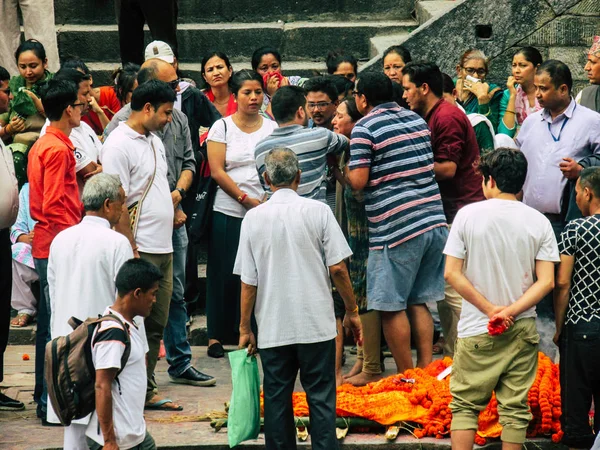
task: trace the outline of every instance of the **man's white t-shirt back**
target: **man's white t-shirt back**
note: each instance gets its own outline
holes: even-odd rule
[[[498,199],[497,198],[464,206],[458,213],[453,223],[444,252],[447,255],[464,260],[463,270],[466,277],[483,296],[494,305],[509,306],[520,298],[535,281],[535,260],[560,262],[556,239],[549,220],[542,214],[518,201]],[[458,337],[463,338],[487,333],[488,317],[469,302],[464,301],[458,328]],[[536,317],[534,306],[518,316],[516,320],[528,317]]]

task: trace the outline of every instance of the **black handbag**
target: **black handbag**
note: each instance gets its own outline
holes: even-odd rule
[[[217,188],[216,182],[212,179],[211,174],[210,167],[206,159],[201,162],[199,169],[197,188],[193,202],[190,208],[192,212],[189,224],[189,238],[192,244],[197,244],[207,237],[210,225],[215,195]]]
[[[206,150],[207,144],[206,139],[204,139],[201,146],[202,160],[198,168],[197,185],[194,198],[189,208],[191,213],[188,232],[189,239],[192,244],[197,244],[208,237],[211,221],[214,201],[217,188],[217,184],[212,178]],[[222,118],[225,131],[225,138],[227,133],[227,122]]]

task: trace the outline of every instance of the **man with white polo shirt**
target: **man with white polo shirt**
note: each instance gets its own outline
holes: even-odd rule
[[[140,257],[154,264],[160,269],[163,276],[157,296],[157,303],[145,321],[146,333],[149,347],[148,358],[146,407],[150,409],[160,409],[181,410],[182,408],[169,400],[158,396],[154,375],[160,344],[168,318],[173,285],[173,249],[172,240],[174,209],[167,174],[168,168],[165,148],[161,140],[154,132],[162,129],[171,119],[176,94],[167,83],[157,80],[150,80],[138,87],[132,94],[131,113],[127,121],[123,122],[110,134],[101,151],[101,159],[105,172],[119,175],[127,197],[127,202],[120,220],[115,228],[129,239],[135,257]]]
[[[174,107],[170,121],[162,129],[154,131],[164,145],[167,164],[167,177],[175,215],[175,222],[172,236],[173,256],[173,286],[168,319],[164,334],[164,341],[169,367],[170,382],[200,386],[207,386],[215,384],[215,378],[198,371],[191,363],[192,353],[187,336],[186,323],[188,319],[184,293],[185,283],[186,255],[188,247],[188,238],[185,226],[186,216],[181,206],[194,177],[195,163],[191,138],[191,126],[183,113]],[[166,62],[158,59],[153,59],[145,62],[138,75],[138,83],[140,87],[150,80],[160,80],[168,84],[177,93],[177,76],[173,67]],[[117,113],[106,128],[105,135],[110,136],[122,121],[128,121],[133,111],[129,103]]]

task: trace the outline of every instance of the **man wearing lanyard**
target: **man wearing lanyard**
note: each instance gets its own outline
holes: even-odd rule
[[[550,220],[557,239],[565,226],[568,214],[570,220],[578,211],[568,211],[571,186],[570,180],[576,181],[583,167],[594,164],[600,154],[600,114],[576,103],[571,96],[572,82],[571,72],[566,64],[557,60],[548,60],[538,68],[534,81],[537,101],[544,108],[526,118],[515,140],[528,160],[528,173],[523,190],[523,203],[541,212]],[[538,306],[538,314],[543,317],[552,317],[552,298],[545,298]]]

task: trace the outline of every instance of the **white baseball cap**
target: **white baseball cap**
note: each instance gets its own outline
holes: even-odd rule
[[[162,41],[153,41],[146,47],[145,52],[145,60],[156,58],[160,59],[170,64],[174,63],[175,57],[174,52],[168,44]]]

